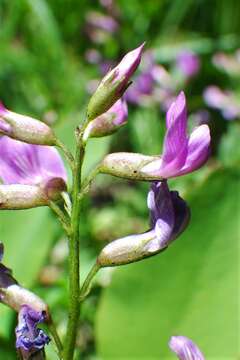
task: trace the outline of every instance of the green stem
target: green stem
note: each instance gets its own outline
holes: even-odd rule
[[[90,173],[84,180],[82,184],[81,190],[81,194],[80,192],[79,196],[81,198],[88,192],[93,180],[99,172],[100,168],[100,167],[99,163]]]
[[[50,201],[49,205],[52,210],[53,211],[54,211],[62,225],[62,226],[68,235],[70,234],[70,225],[68,220],[64,213],[58,206],[55,202],[51,201]]]
[[[51,317],[48,323],[48,327],[51,334],[54,340],[55,344],[56,345],[59,359],[62,359],[62,355],[63,347],[60,339],[55,326]]]
[[[65,339],[63,356],[64,360],[72,360],[73,358],[76,340],[80,312],[79,299],[80,288],[79,283],[80,279],[79,266],[80,268],[79,255],[80,248],[79,243],[79,229],[80,207],[80,200],[78,196],[81,188],[81,172],[85,149],[82,140],[82,132],[80,132],[77,142],[76,157],[73,172],[73,190],[72,201],[71,234],[69,237],[69,315],[67,329],[66,339]]]
[[[100,268],[100,265],[97,263],[96,262],[88,274],[84,282],[80,291],[80,302],[81,302],[86,298],[89,293],[91,289],[91,284],[92,280]]]
[[[74,158],[70,150],[66,147],[64,143],[63,143],[58,139],[56,139],[56,146],[58,146],[63,152],[72,170],[74,170]]]

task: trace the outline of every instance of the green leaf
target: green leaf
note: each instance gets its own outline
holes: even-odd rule
[[[167,345],[170,337],[175,334],[184,335],[193,339],[199,346],[208,359],[237,359],[239,334],[238,327],[238,314],[239,314],[237,289],[238,285],[238,238],[239,210],[236,196],[239,192],[239,174],[221,169],[210,176],[202,185],[195,189],[189,198],[192,215],[190,224],[186,232],[166,251],[160,255],[147,260],[117,269],[113,276],[112,283],[103,295],[98,313],[96,326],[97,344],[98,352],[101,359],[162,359],[172,357]]]

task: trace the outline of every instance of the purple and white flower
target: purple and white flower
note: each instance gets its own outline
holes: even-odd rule
[[[61,192],[66,190],[66,185],[67,177],[63,162],[60,156],[55,148],[47,146],[35,145],[24,143],[4,136],[0,138],[0,178],[2,183],[0,186],[0,208],[5,209],[20,209],[38,206],[47,205],[49,200],[57,200]]]
[[[144,233],[127,236],[116,240],[104,247],[99,256],[97,261],[99,265],[103,267],[121,265],[131,263],[156,254],[160,252],[164,249],[182,233],[188,225],[190,217],[190,210],[184,200],[180,197],[176,191],[170,191],[166,181],[161,182],[153,182],[149,191],[147,203],[150,211],[151,225],[150,230]]]
[[[169,346],[172,351],[178,356],[179,360],[205,360],[204,356],[200,350],[194,342],[188,338],[184,336],[172,336],[169,342]]]
[[[115,153],[107,155],[104,159],[100,168],[100,172],[105,173],[124,178],[142,180],[161,180],[175,177],[190,173],[200,168],[208,159],[210,151],[210,133],[208,125],[204,124],[195,128],[189,137],[187,133],[187,115],[185,94],[182,91],[178,96],[175,102],[174,101],[167,112],[166,121],[167,130],[165,135],[162,156],[146,156],[141,154],[127,153]]]
[[[18,324],[16,328],[16,347],[21,354],[24,359],[28,359],[34,354],[44,349],[45,345],[46,345],[50,342],[50,338],[46,335],[44,331],[38,328],[38,324],[43,323],[46,319],[46,314],[43,312],[39,312],[34,310],[30,307],[24,304],[19,311],[18,320]]]

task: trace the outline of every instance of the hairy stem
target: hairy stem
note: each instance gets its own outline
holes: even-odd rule
[[[60,208],[55,202],[51,201],[50,201],[49,205],[52,210],[57,216],[62,225],[62,226],[68,235],[70,234],[70,226],[69,221],[62,210]]]
[[[81,302],[86,298],[89,293],[91,289],[91,284],[92,280],[100,268],[99,264],[97,263],[96,262],[88,274],[84,282],[80,291],[80,302]]]
[[[70,150],[58,139],[56,141],[56,146],[57,146],[61,149],[64,154],[66,159],[68,162],[72,170],[74,169],[74,158]]]
[[[80,285],[79,286],[80,278],[80,271],[79,253],[80,249],[79,240],[79,229],[80,207],[79,193],[81,189],[81,172],[85,149],[82,140],[82,133],[81,131],[78,137],[75,161],[73,172],[73,185],[72,206],[71,229],[71,234],[69,237],[69,315],[67,327],[67,333],[64,345],[64,349],[63,356],[64,360],[72,360],[73,358],[76,340],[80,309],[79,303]]]

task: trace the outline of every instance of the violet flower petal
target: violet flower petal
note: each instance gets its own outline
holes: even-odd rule
[[[0,138],[0,177],[4,184],[14,184],[37,185],[46,181],[52,178],[61,178],[66,182],[67,176],[63,163],[60,156],[55,148],[49,146],[45,146],[28,144],[4,136]]]
[[[190,136],[188,146],[188,152],[185,164],[181,170],[178,174],[179,175],[187,174],[188,173],[196,170],[202,166],[206,161],[208,158],[210,151],[210,139],[211,141],[209,128],[208,126],[204,124],[194,129],[194,130]]]
[[[180,360],[205,360],[204,356],[203,355],[197,346],[193,341],[188,338],[184,336],[172,336],[169,342],[169,346],[172,351],[175,352],[179,359]]]
[[[50,342],[50,338],[44,333],[44,331],[37,328],[37,324],[44,322],[46,318],[45,312],[38,312],[26,305],[23,305],[19,312],[18,321],[18,325],[16,329],[16,348],[24,352],[24,354],[28,353],[30,355],[38,351],[39,350],[44,348],[44,346]]]
[[[187,153],[188,142],[187,133],[187,124],[186,101],[185,96],[183,92],[181,92],[174,103],[171,106],[167,113],[166,120],[167,128],[167,132],[165,136],[162,158],[162,162],[161,166],[160,171],[163,177],[168,178],[172,172],[177,172],[184,164],[186,159]]]

